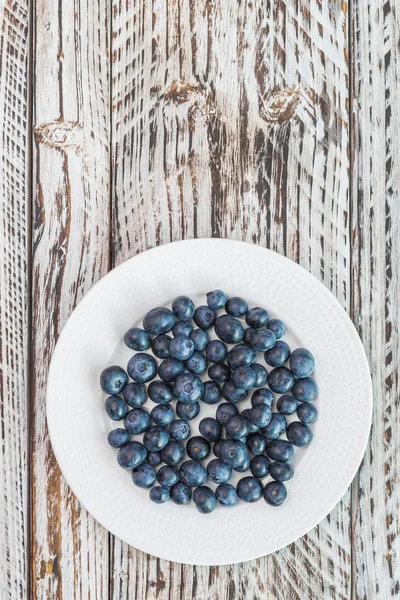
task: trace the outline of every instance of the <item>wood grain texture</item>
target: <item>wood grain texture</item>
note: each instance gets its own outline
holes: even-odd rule
[[[16,2],[6,1],[0,4],[0,238],[0,597],[4,600],[15,600],[27,597],[28,583],[28,562],[26,556],[29,543],[28,528],[28,376],[28,323],[29,297],[28,284],[29,262],[29,209],[27,180],[29,171],[28,147],[29,143],[27,98],[28,60],[28,3],[22,0]]]
[[[400,597],[400,497],[399,492],[400,458],[399,442],[400,412],[399,370],[400,274],[399,260],[400,248],[400,229],[399,192],[400,170],[398,135],[400,128],[400,101],[397,92],[400,82],[400,16],[397,3],[389,1],[360,2],[354,2],[352,26],[353,66],[352,108],[354,116],[352,132],[353,140],[352,233],[353,245],[352,278],[353,298],[352,315],[362,338],[370,361],[374,392],[374,413],[370,442],[353,493],[353,600]]]
[[[347,5],[335,1],[326,6],[316,1],[209,2],[156,1],[113,4],[112,67],[112,92],[113,239],[115,264],[152,246],[187,237],[220,236],[256,242],[285,254],[310,270],[331,289],[347,310],[350,306],[349,158]],[[351,573],[350,498],[349,493],[322,524],[297,543],[269,557],[241,565],[208,568],[173,564],[145,555],[116,540],[112,544],[111,599],[138,598],[268,598],[272,599],[351,598]]]
[[[35,44],[33,101],[34,105],[33,201],[32,329],[32,368],[33,408],[32,439],[33,453],[32,476],[32,598],[47,600],[104,599],[108,594],[108,534],[81,506],[62,477],[51,447],[46,424],[45,396],[49,363],[55,343],[66,320],[77,303],[89,289],[109,269],[109,13],[105,3],[94,0],[84,0],[79,3],[44,1],[35,4],[34,23]]]

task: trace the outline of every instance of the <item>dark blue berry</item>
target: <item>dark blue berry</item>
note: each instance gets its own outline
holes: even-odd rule
[[[265,388],[262,388],[257,390],[252,394],[251,401],[252,406],[254,406],[258,404],[265,404],[271,408],[274,400],[274,397],[272,393],[269,389]]]
[[[177,322],[172,331],[172,332],[175,338],[176,337],[180,335],[184,335],[185,336],[190,337],[193,331],[193,327],[191,323],[188,321],[180,321],[178,322]]]
[[[222,363],[218,363],[210,366],[208,370],[208,375],[210,379],[217,383],[223,383],[227,381],[231,376],[231,372],[230,368],[226,365]]]
[[[247,449],[244,443],[238,440],[223,440],[220,449],[219,454],[219,458],[225,463],[234,468],[240,467],[248,461],[249,457]]]
[[[223,384],[221,391],[222,396],[228,401],[233,403],[237,403],[243,400],[247,397],[248,391],[237,387],[234,383],[232,378]]]
[[[187,460],[182,463],[180,467],[180,480],[182,481],[191,487],[196,487],[202,485],[206,481],[207,477],[207,472],[205,468],[201,464],[201,463],[195,460]]]
[[[270,407],[263,403],[255,404],[250,410],[249,415],[249,421],[255,425],[261,428],[265,427],[270,423],[272,416],[272,412]]]
[[[143,353],[137,353],[130,359],[127,366],[127,370],[130,377],[137,383],[145,383],[149,381],[154,378],[157,372],[157,365],[155,359],[150,355]]]
[[[100,376],[100,385],[103,391],[108,394],[112,395],[116,395],[121,392],[128,381],[128,377],[126,372],[122,368],[118,366],[110,366],[103,370]]]
[[[235,487],[228,483],[223,483],[216,488],[215,492],[215,496],[218,503],[225,507],[232,507],[238,504],[238,496]]]
[[[266,484],[264,488],[263,495],[264,499],[269,505],[274,506],[280,506],[286,499],[287,495],[287,491],[285,485],[281,482],[273,481]]]
[[[161,456],[160,452],[149,452],[147,456],[147,460],[150,465],[154,466],[158,466],[161,462]]]
[[[256,380],[254,384],[254,387],[260,387],[266,384],[268,375],[267,371],[263,365],[256,363],[252,363],[251,368],[255,371],[256,375]]]
[[[281,338],[285,334],[286,330],[286,328],[282,321],[278,319],[272,319],[267,323],[267,328],[269,329],[274,333],[277,340]]]
[[[162,461],[169,465],[173,465],[177,464],[181,461],[185,454],[185,449],[184,445],[180,442],[175,440],[170,440],[166,446],[161,450],[161,455]]]
[[[160,363],[158,370],[159,377],[165,382],[170,383],[174,381],[178,376],[184,373],[185,369],[183,362],[178,360],[174,358],[167,358]]]
[[[257,329],[256,329],[252,327],[246,327],[244,331],[243,342],[249,345],[251,345],[252,337],[257,333]]]
[[[125,429],[119,428],[114,430],[110,431],[107,437],[108,442],[112,447],[116,448],[120,448],[129,442],[130,437],[128,432]]]
[[[151,426],[144,434],[143,439],[143,443],[147,450],[151,452],[156,452],[160,451],[169,443],[170,435],[166,430],[159,426]]]
[[[156,473],[152,465],[145,462],[139,466],[133,469],[131,475],[133,483],[137,486],[143,488],[147,488],[152,487],[156,480]]]
[[[240,321],[228,314],[229,315],[222,315],[218,317],[215,322],[215,333],[223,342],[228,343],[232,343],[236,344],[242,341],[244,333],[244,329]]]
[[[195,351],[190,358],[184,361],[184,365],[189,372],[199,375],[206,371],[207,367],[207,359],[202,353]]]
[[[296,421],[291,423],[287,426],[286,435],[289,442],[298,447],[305,447],[309,445],[313,439],[313,435],[311,430],[308,425],[299,421]]]
[[[190,336],[190,337],[194,343],[195,351],[200,352],[202,352],[207,346],[210,340],[208,333],[204,330],[200,329],[195,329]]]
[[[305,378],[310,376],[314,370],[315,364],[313,355],[307,349],[303,348],[296,348],[292,353],[290,357],[290,368],[296,378]]]
[[[277,439],[286,431],[287,422],[285,416],[279,413],[272,413],[271,421],[267,426],[263,428],[261,432],[264,437],[268,440],[272,440]]]
[[[176,413],[178,417],[184,420],[188,421],[193,419],[199,414],[200,410],[200,406],[199,402],[192,402],[189,404],[177,401],[176,406]]]
[[[257,455],[261,455],[265,451],[266,445],[266,441],[263,435],[256,433],[252,433],[247,436],[246,444],[248,449],[252,454]]]
[[[233,377],[233,381],[236,386],[243,389],[249,390],[254,386],[257,377],[255,371],[249,366],[241,366],[234,370]]]
[[[145,330],[149,333],[153,335],[157,335],[169,332],[174,326],[176,322],[176,318],[174,314],[168,309],[164,307],[158,307],[149,311],[145,316],[143,320],[143,326]]]
[[[228,352],[227,356],[227,360],[228,364],[231,369],[235,369],[241,366],[251,366],[257,356],[253,348],[249,345],[242,343],[235,346]]]
[[[249,310],[248,311],[245,317],[245,320],[248,325],[253,328],[258,329],[266,326],[269,320],[269,314],[264,308],[256,307]]]
[[[318,416],[318,412],[316,408],[313,404],[301,402],[297,409],[297,415],[300,421],[307,424],[315,422]]]
[[[218,441],[221,437],[222,433],[222,425],[215,419],[210,417],[206,417],[200,421],[199,425],[199,429],[200,433],[206,440],[210,442],[214,442]]]
[[[152,419],[155,424],[165,427],[166,426],[173,421],[175,415],[173,410],[170,406],[166,405],[158,405],[152,409],[150,414]]]
[[[296,410],[298,405],[298,401],[291,395],[287,394],[280,397],[277,402],[277,410],[283,415],[289,415],[293,414]]]
[[[171,438],[180,441],[186,440],[190,434],[190,426],[187,421],[183,420],[174,420],[170,425],[168,430]]]
[[[237,408],[234,404],[230,403],[221,403],[218,407],[216,413],[216,418],[218,422],[222,425],[226,425],[230,418],[239,414],[239,412]]]
[[[267,329],[258,330],[251,338],[251,345],[254,350],[258,352],[264,352],[268,350],[274,346],[276,342],[276,338],[272,331]]]
[[[170,357],[170,345],[172,338],[165,334],[161,334],[154,337],[151,344],[152,350],[155,356],[161,359],[165,359]]]
[[[208,478],[215,483],[220,484],[226,482],[231,478],[232,472],[232,468],[218,459],[212,459],[207,466],[207,470]]]
[[[294,377],[291,371],[285,367],[274,368],[269,374],[268,379],[268,384],[270,388],[273,392],[282,394],[286,394],[291,391],[295,383]]]
[[[227,353],[227,349],[225,344],[219,340],[211,340],[206,349],[206,355],[207,359],[211,362],[216,363],[222,362],[225,358]]]
[[[179,296],[173,300],[172,305],[172,310],[177,319],[181,321],[186,321],[190,320],[193,316],[195,311],[194,302],[187,296]]]
[[[248,420],[248,428],[249,434],[256,433],[259,431],[259,427],[256,425],[250,422],[249,419],[250,408],[245,408],[247,409],[242,410],[240,414]]]
[[[170,496],[173,502],[179,505],[187,504],[191,499],[191,491],[190,487],[185,484],[181,482],[178,482],[172,486],[170,490]]]
[[[286,342],[278,340],[274,347],[264,353],[264,357],[265,361],[269,366],[276,367],[281,367],[286,363],[289,358],[290,354],[290,348]]]
[[[249,432],[249,424],[248,420],[245,416],[241,415],[238,415],[231,417],[225,425],[226,433],[229,438],[235,440],[239,440],[239,439],[247,436]]]
[[[271,463],[267,457],[263,455],[255,456],[251,461],[250,466],[250,470],[254,477],[261,479],[267,476],[269,472],[270,466]]]
[[[221,439],[219,440],[213,444],[213,452],[215,456],[219,458],[219,454],[221,446],[221,445],[224,440]]]
[[[198,401],[202,396],[204,392],[204,386],[202,381],[197,375],[190,373],[185,373],[178,376],[173,387],[173,393],[175,398],[180,401],[189,404]]]
[[[150,496],[150,500],[158,504],[164,503],[170,499],[170,493],[168,489],[162,486],[154,486],[150,491],[149,498]]]
[[[173,399],[173,390],[171,385],[166,383],[162,381],[157,380],[151,382],[148,387],[148,394],[151,400],[158,404],[166,404],[170,403]]]
[[[105,401],[105,410],[107,414],[112,420],[117,421],[124,419],[128,412],[128,408],[123,400],[118,396],[109,396]]]
[[[221,290],[218,289],[213,291],[208,292],[206,296],[208,305],[211,309],[216,310],[223,308],[226,304],[227,298],[226,294]]]
[[[124,341],[127,346],[132,349],[136,351],[142,351],[146,350],[150,347],[151,343],[151,337],[145,330],[135,327],[130,329],[125,333],[124,337]]]
[[[159,468],[157,472],[157,480],[159,484],[166,487],[170,487],[179,481],[180,476],[178,467],[174,465],[166,465]]]
[[[123,396],[126,403],[133,408],[138,408],[142,407],[145,403],[147,399],[146,389],[145,385],[131,382],[124,387],[123,392]]]
[[[147,430],[150,426],[151,421],[149,413],[145,410],[141,408],[130,410],[124,420],[124,424],[125,428],[129,433],[133,435],[137,435]]]
[[[291,461],[293,457],[294,453],[294,449],[293,445],[289,442],[285,440],[280,439],[276,439],[271,441],[267,444],[266,453],[268,457],[272,460],[277,460],[287,462]]]
[[[215,509],[216,505],[216,500],[214,492],[207,486],[199,486],[194,490],[193,495],[193,500],[196,506],[197,510],[201,513],[206,514],[211,513]]]
[[[219,386],[215,382],[211,381],[205,381],[204,384],[204,393],[202,397],[202,401],[207,404],[211,405],[215,404],[219,402],[221,396],[221,392]]]
[[[239,317],[246,314],[248,310],[248,306],[246,301],[240,297],[233,297],[228,299],[225,305],[225,309],[228,314],[234,317]]]
[[[316,398],[318,394],[318,390],[317,386],[315,382],[312,378],[308,377],[303,379],[297,380],[293,388],[292,393],[295,398],[300,401],[305,402],[310,402]]]
[[[237,493],[239,498],[243,501],[252,503],[257,501],[261,498],[263,491],[262,485],[258,479],[254,477],[248,476],[240,479],[237,485]]]
[[[271,464],[270,470],[270,474],[273,479],[277,481],[285,481],[289,480],[293,477],[294,471],[293,467],[290,462],[276,461]]]
[[[244,463],[233,468],[236,472],[243,473],[248,471],[249,470],[251,461],[249,456],[248,455]],[[245,443],[245,437],[243,440],[243,443]]]
[[[147,455],[147,451],[145,447],[141,443],[136,441],[132,441],[120,448],[117,455],[117,459],[120,466],[126,469],[131,469],[135,468],[145,461]]]
[[[187,441],[186,446],[186,452],[189,457],[195,460],[201,460],[206,459],[210,452],[210,443],[204,438],[200,436],[194,436]]]
[[[179,335],[174,337],[170,344],[170,353],[172,357],[183,361],[189,359],[193,355],[194,351],[194,344],[192,340],[188,337],[183,335]]]
[[[199,306],[196,310],[194,316],[194,320],[197,326],[201,329],[206,330],[210,328],[215,322],[216,318],[216,314],[214,310],[207,306]]]

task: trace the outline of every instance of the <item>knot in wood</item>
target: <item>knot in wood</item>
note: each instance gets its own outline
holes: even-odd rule
[[[85,137],[85,133],[81,124],[77,122],[55,120],[57,121],[42,124],[35,127],[34,130],[35,141],[51,148],[60,148],[58,149],[75,148],[78,150],[82,149]]]
[[[286,88],[286,89],[274,91],[265,101],[260,111],[260,115],[265,121],[273,123],[281,123],[290,119],[295,114],[300,98],[300,92],[295,88]]]
[[[203,88],[199,85],[190,84],[189,82],[181,81],[173,81],[164,94],[164,97],[167,102],[171,101],[176,104],[182,104],[187,102],[194,101],[198,100],[199,96],[203,95]]]

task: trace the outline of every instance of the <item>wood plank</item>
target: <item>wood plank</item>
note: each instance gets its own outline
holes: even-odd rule
[[[29,299],[28,284],[30,227],[29,218],[28,186],[29,140],[27,133],[29,114],[27,107],[28,89],[28,37],[29,15],[28,3],[23,0],[1,2],[0,7],[0,249],[0,541],[0,597],[5,600],[15,600],[28,597],[28,567],[26,556],[29,542],[28,533],[28,471],[29,467],[28,434],[28,345]]]
[[[355,0],[353,7],[352,34],[353,80],[352,95],[353,129],[352,237],[354,242],[352,261],[352,315],[362,338],[370,361],[374,393],[374,412],[370,442],[353,493],[353,598],[357,600],[398,597],[400,593],[400,496],[398,490],[400,470],[400,457],[398,435],[400,424],[399,356],[400,286],[400,200],[398,186],[400,178],[400,162],[398,154],[398,133],[400,129],[400,100],[396,92],[400,81],[400,17],[397,4],[393,1],[373,0],[362,2]]]
[[[62,477],[51,448],[46,425],[45,398],[48,368],[53,349],[61,330],[72,310],[86,292],[109,269],[109,9],[104,1],[86,0],[78,3],[44,1],[34,4],[34,72],[33,233],[32,316],[33,327],[32,354],[33,421],[32,426],[32,594],[35,599],[55,599],[60,600],[108,598],[108,534],[81,506]]]
[[[114,236],[115,264],[154,245],[181,238],[213,235],[247,240],[276,249],[303,264],[331,289],[347,309],[350,305],[349,288],[350,283],[348,201],[348,120],[347,5],[337,0],[325,6],[315,0],[237,3],[216,1],[205,3],[155,0],[151,3],[113,3],[112,143]],[[350,506],[348,494],[329,519],[299,542],[270,557],[240,565],[214,568],[183,566],[149,557],[115,540],[112,556],[111,598],[119,598],[274,598],[350,598]]]

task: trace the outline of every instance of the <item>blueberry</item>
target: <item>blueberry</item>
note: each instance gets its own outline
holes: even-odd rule
[[[289,358],[290,354],[290,348],[286,342],[278,340],[274,347],[264,353],[264,357],[265,361],[269,366],[276,367],[281,367],[286,363]]]
[[[252,367],[246,366],[241,366],[234,370],[233,377],[233,381],[236,386],[242,389],[246,389],[247,390],[251,389],[254,385],[257,377],[255,372]]]
[[[208,292],[206,296],[208,305],[211,309],[216,310],[223,308],[226,304],[227,298],[226,294],[221,290],[218,289],[213,291]]]
[[[100,386],[104,392],[110,395],[115,395],[121,392],[128,381],[128,377],[126,372],[122,368],[118,366],[110,366],[103,370],[100,376]]]
[[[219,458],[225,463],[234,468],[240,467],[248,461],[249,457],[247,449],[244,443],[238,440],[223,440],[220,449],[219,454]]]
[[[136,351],[142,351],[146,350],[150,347],[151,343],[151,338],[149,334],[145,331],[137,327],[129,329],[124,336],[124,341],[127,346],[132,349]]]
[[[257,404],[265,404],[271,408],[274,400],[274,397],[272,393],[269,389],[265,388],[260,388],[262,389],[257,390],[252,394],[251,401],[252,406],[255,406]]]
[[[170,496],[173,502],[179,505],[187,504],[191,499],[191,491],[190,487],[185,484],[181,482],[178,482],[172,486],[170,490]]]
[[[256,329],[252,327],[246,327],[244,331],[243,342],[249,345],[251,345],[251,343],[253,336],[257,333],[257,329]]]
[[[172,303],[172,310],[177,319],[181,321],[186,321],[190,320],[193,316],[195,312],[195,307],[193,301],[189,297],[181,295],[174,299]]]
[[[139,466],[133,469],[131,475],[133,483],[137,486],[143,488],[148,488],[152,486],[156,480],[156,473],[152,465],[145,462]]]
[[[285,394],[291,391],[294,385],[295,381],[294,377],[291,371],[285,367],[274,368],[269,374],[268,379],[268,384],[271,390],[276,393]]]
[[[204,393],[202,397],[202,401],[207,404],[211,405],[215,404],[219,402],[221,396],[221,392],[219,386],[215,382],[211,381],[205,381],[204,384]]]
[[[265,501],[272,506],[280,506],[286,499],[287,495],[287,491],[285,486],[283,483],[275,481],[267,483],[264,489],[263,496]]]
[[[127,366],[127,370],[130,377],[137,383],[145,383],[149,381],[154,378],[157,372],[157,365],[155,359],[150,355],[143,353],[137,353],[130,359]]]
[[[216,315],[215,311],[207,306],[199,306],[196,310],[194,316],[194,320],[197,326],[201,329],[205,330],[210,328],[214,324],[216,319]]]
[[[173,399],[173,391],[171,385],[159,380],[151,382],[148,387],[148,394],[151,400],[158,404],[166,404],[170,403]]]
[[[158,466],[161,462],[161,456],[160,452],[155,452],[157,451],[153,452],[149,452],[147,456],[147,460],[150,465],[154,466]]]
[[[280,397],[277,402],[277,411],[283,415],[290,415],[292,414],[297,410],[298,402],[291,394],[287,394]]]
[[[249,421],[255,425],[261,428],[265,427],[270,423],[272,416],[272,412],[270,407],[263,403],[255,404],[250,410],[249,415]]]
[[[240,479],[237,485],[237,493],[239,498],[244,501],[252,503],[257,501],[261,498],[263,491],[262,485],[258,479],[254,477],[248,476]]]
[[[294,471],[293,467],[290,462],[276,461],[271,464],[270,470],[270,474],[273,479],[277,481],[285,481],[289,480],[293,477]]]
[[[266,441],[262,434],[256,433],[252,433],[247,436],[246,444],[248,449],[252,454],[257,455],[261,455],[265,451],[266,445]]]
[[[199,352],[195,351],[190,358],[184,361],[184,365],[189,372],[199,375],[206,371],[207,367],[207,360],[205,356]]]
[[[170,487],[179,481],[180,476],[178,467],[174,465],[166,465],[159,468],[157,472],[157,480],[159,484],[166,487]]]
[[[244,463],[235,467],[232,469],[239,473],[243,473],[249,470],[251,461],[249,456],[248,455]],[[244,437],[243,443],[245,443],[245,439]]]
[[[174,440],[170,440],[167,444],[161,451],[161,455],[162,461],[169,465],[173,465],[177,464],[181,461],[185,454],[185,448],[181,442]]]
[[[165,334],[161,334],[154,337],[152,341],[151,346],[154,355],[161,359],[170,358],[170,345],[172,338]]]
[[[170,499],[170,493],[168,489],[162,486],[154,486],[150,491],[149,498],[150,496],[150,500],[158,504],[164,503]]]
[[[158,370],[159,377],[165,382],[170,383],[174,381],[178,376],[184,373],[185,369],[183,362],[178,360],[174,358],[167,358],[160,363]]]
[[[221,439],[219,440],[213,444],[213,454],[217,457],[219,458],[219,454],[221,446],[221,445],[224,440]]]
[[[190,426],[187,421],[183,420],[174,420],[169,427],[169,433],[171,438],[180,441],[186,440],[190,434]]]
[[[204,387],[203,383],[199,377],[191,373],[185,373],[178,376],[173,387],[173,393],[175,398],[180,401],[189,404],[195,402],[201,398],[204,392]]]
[[[286,330],[286,328],[284,324],[281,320],[277,319],[272,319],[267,323],[267,328],[271,330],[274,333],[277,340],[281,338],[285,334]]]
[[[135,435],[142,433],[147,430],[150,426],[151,421],[149,413],[145,409],[140,408],[130,410],[124,420],[124,424],[125,428],[130,434]]]
[[[117,421],[121,420],[125,417],[128,412],[128,408],[123,400],[118,396],[112,396],[108,397],[105,401],[105,410],[107,414],[112,420]]]
[[[120,466],[126,469],[131,469],[135,468],[145,461],[147,455],[147,451],[145,447],[141,443],[136,441],[132,441],[120,448],[117,455],[117,459]]]
[[[204,438],[200,436],[194,436],[187,441],[186,446],[186,452],[189,457],[195,460],[202,460],[208,457],[210,450],[210,443]]]
[[[226,425],[230,418],[239,414],[237,407],[233,404],[229,403],[221,403],[218,407],[216,413],[216,420],[222,425]]]
[[[261,432],[264,437],[268,440],[272,440],[277,439],[286,431],[287,422],[285,416],[279,413],[272,413],[271,421],[267,426],[263,428]]]
[[[256,357],[256,353],[250,345],[244,344],[238,344],[229,351],[227,355],[227,360],[228,364],[231,369],[235,369],[241,366],[248,366],[252,365]]]
[[[311,430],[308,425],[299,421],[296,421],[289,424],[286,431],[286,435],[289,442],[298,447],[305,447],[309,445],[313,439],[313,435]]]
[[[290,368],[296,378],[305,378],[310,376],[314,370],[315,364],[313,355],[307,349],[303,348],[296,348],[292,353],[290,357]]]
[[[258,330],[251,338],[251,345],[254,350],[258,352],[264,352],[270,349],[275,345],[276,341],[275,336],[273,332],[267,329]]]
[[[216,500],[214,492],[207,486],[199,486],[194,490],[193,495],[193,500],[196,506],[197,510],[201,513],[206,514],[211,513],[215,509],[216,505]]]
[[[208,478],[215,483],[220,484],[226,482],[231,478],[232,472],[232,468],[218,459],[212,459],[207,466],[207,470]]]
[[[200,421],[199,425],[199,429],[200,433],[206,440],[210,442],[214,442],[218,441],[221,437],[222,433],[222,425],[215,419],[210,417],[206,417]]]
[[[250,408],[245,408],[247,409],[242,410],[240,414],[248,420],[248,430],[249,434],[257,433],[259,431],[259,427],[256,425],[250,422],[249,419]]]
[[[238,502],[238,498],[237,493],[235,487],[228,483],[223,483],[216,488],[215,494],[217,502],[223,506],[227,507],[231,507],[235,506]]]
[[[297,409],[297,415],[300,421],[307,424],[315,422],[317,418],[318,414],[316,407],[312,404],[308,403],[300,403]]]
[[[116,448],[120,448],[129,442],[130,437],[128,432],[125,429],[119,428],[114,430],[110,431],[107,437],[108,442],[112,447]]]
[[[256,375],[256,380],[254,384],[254,387],[260,387],[266,384],[268,375],[267,371],[263,365],[256,363],[252,363],[251,368],[255,371]]]
[[[248,420],[245,416],[241,415],[237,415],[232,417],[231,417],[225,425],[226,433],[230,439],[237,440],[243,437],[246,437],[249,432],[249,424]]]
[[[183,335],[178,335],[171,341],[170,346],[170,353],[172,357],[182,361],[189,359],[193,355],[194,351],[194,344],[192,340],[188,337]]]
[[[205,468],[201,464],[201,463],[195,460],[187,460],[181,464],[180,469],[180,480],[184,483],[191,487],[196,487],[202,485],[206,481],[207,477],[207,472]]]
[[[248,391],[241,388],[236,387],[232,379],[231,379],[226,382],[222,385],[221,393],[224,398],[230,402],[235,403],[239,402],[246,398]]]
[[[269,472],[270,466],[271,463],[267,457],[263,455],[255,456],[251,461],[250,466],[250,470],[254,477],[261,479],[267,476]]]
[[[170,406],[166,405],[158,405],[152,409],[150,414],[153,421],[156,425],[166,426],[173,421],[175,415],[173,410]]]
[[[195,329],[190,336],[190,337],[194,343],[195,351],[200,352],[202,352],[207,346],[210,340],[208,333],[204,330],[200,329]]]
[[[228,299],[225,305],[225,309],[228,314],[234,317],[239,317],[246,314],[248,310],[248,306],[246,301],[240,297],[233,297]]]
[[[218,364],[213,364],[209,367],[208,371],[208,375],[210,379],[217,383],[223,383],[227,381],[231,376],[231,372],[230,368],[226,365],[222,363],[216,363]]]
[[[240,321],[230,315],[222,315],[216,318],[215,325],[215,333],[223,342],[228,343],[232,343],[236,344],[242,341],[244,333],[244,329]]]
[[[159,426],[151,426],[144,434],[143,439],[143,443],[147,450],[151,452],[157,452],[162,450],[169,442],[170,437],[169,433]]]
[[[189,404],[181,402],[176,402],[176,415],[180,418],[187,421],[194,419],[198,415],[200,411],[200,406],[198,402],[192,402]]]
[[[172,331],[172,332],[175,338],[176,337],[180,335],[184,335],[185,336],[190,337],[193,331],[193,327],[191,323],[188,321],[180,321],[178,322],[177,322]]]
[[[126,403],[133,408],[138,408],[142,407],[145,403],[147,399],[146,389],[145,385],[131,382],[124,387],[123,392],[123,396]]]
[[[292,392],[294,397],[298,400],[304,402],[310,402],[316,398],[318,394],[318,390],[317,386],[315,382],[312,378],[308,377],[303,379],[297,380],[293,388]]]
[[[265,309],[258,307],[251,309],[247,311],[245,318],[246,323],[252,328],[258,329],[266,326],[269,320],[269,313]]]
[[[169,332],[174,326],[176,322],[176,318],[174,314],[168,309],[164,307],[158,307],[149,311],[145,316],[143,320],[143,326],[145,330],[149,333],[153,335],[157,335]]]
[[[294,453],[294,449],[293,445],[289,442],[285,440],[280,439],[276,439],[271,441],[267,444],[266,453],[268,457],[272,460],[278,460],[288,462],[293,458]]]
[[[206,349],[206,355],[207,359],[211,362],[216,363],[222,362],[225,358],[227,353],[227,349],[225,344],[219,340],[211,340]]]

